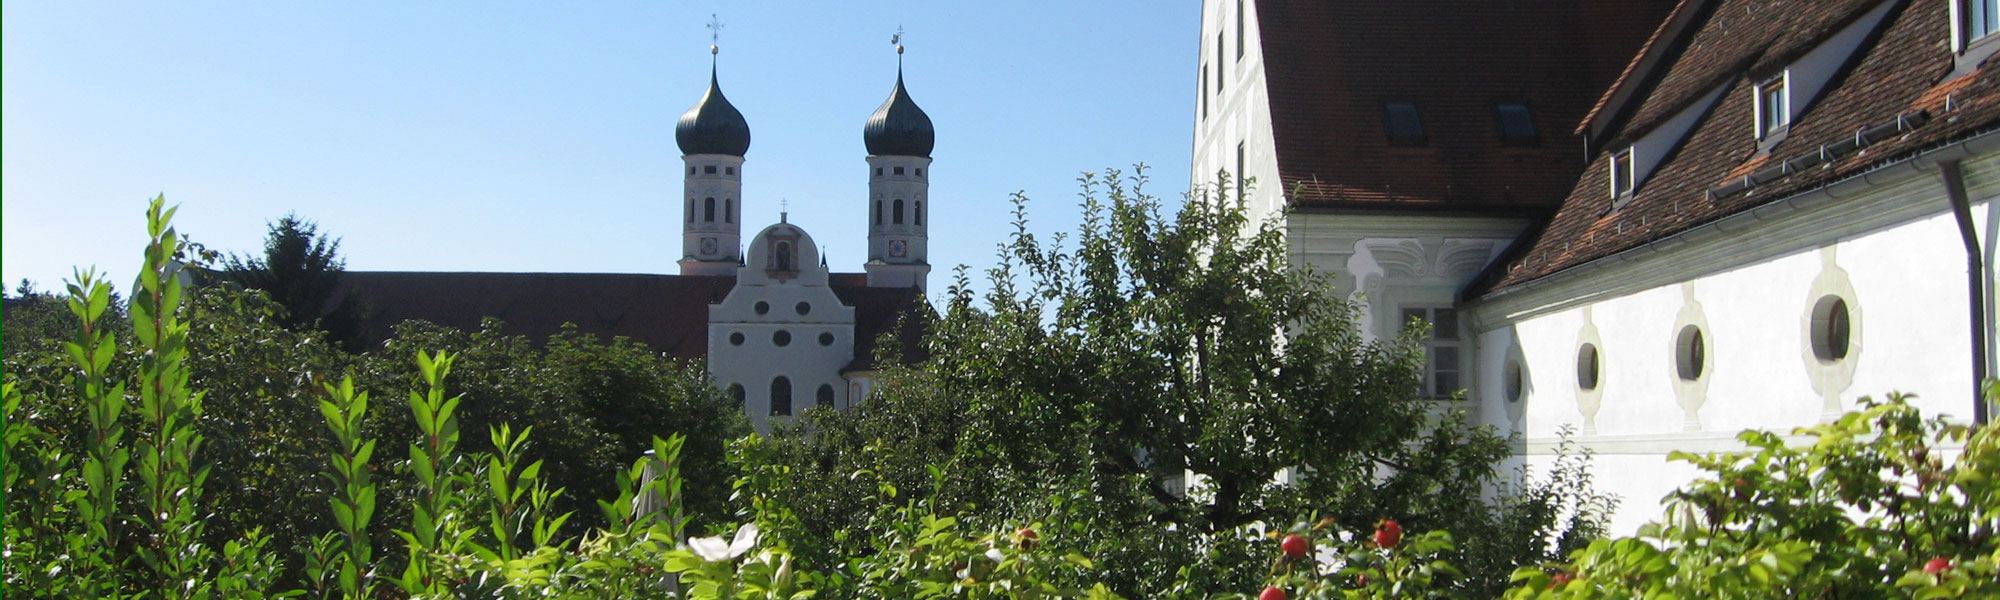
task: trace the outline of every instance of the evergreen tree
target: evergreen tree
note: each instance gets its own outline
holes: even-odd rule
[[[320,331],[349,352],[362,351],[366,309],[351,289],[336,299],[344,272],[344,262],[338,257],[339,241],[319,232],[315,223],[291,213],[270,225],[262,257],[229,255],[223,270],[223,276],[247,289],[263,291],[284,308],[284,322],[287,328],[299,332]]]

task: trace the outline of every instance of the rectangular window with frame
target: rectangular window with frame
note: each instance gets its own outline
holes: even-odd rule
[[[1216,90],[1218,94],[1224,90],[1226,77],[1224,36],[1224,32],[1218,31],[1216,42]]]
[[[1495,105],[1496,124],[1502,145],[1513,147],[1531,147],[1539,145],[1539,138],[1531,112],[1526,104],[1517,102],[1502,102]]]
[[[1961,14],[1962,45],[1968,45],[1972,42],[1993,34],[2000,30],[2000,0],[1960,0]]]
[[[1433,399],[1448,399],[1454,397],[1462,388],[1464,341],[1459,329],[1458,316],[1455,309],[1447,307],[1404,307],[1402,311],[1404,326],[1409,327],[1417,320],[1430,324],[1430,333],[1422,341],[1425,359],[1421,396]]]
[[[1789,124],[1788,93],[1786,83],[1786,74],[1782,73],[1777,76],[1769,79],[1758,85],[1756,89],[1756,116],[1757,124],[1756,133],[1758,140],[1786,132]]]
[[[1420,113],[1416,104],[1409,102],[1389,102],[1384,104],[1384,123],[1391,146],[1409,147],[1424,146],[1428,142]]]
[[[1236,200],[1240,203],[1243,199],[1246,188],[1245,183],[1247,177],[1244,172],[1245,168],[1246,142],[1239,142],[1236,151],[1236,161],[1235,184]]]
[[[1609,165],[1610,173],[1610,190],[1613,200],[1619,204],[1631,198],[1634,192],[1633,150],[1630,146],[1613,154]]]

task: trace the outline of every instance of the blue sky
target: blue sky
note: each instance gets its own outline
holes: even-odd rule
[[[890,93],[897,63],[889,37],[903,27],[907,86],[938,130],[932,170],[932,285],[944,288],[958,263],[985,270],[1009,228],[1009,193],[1029,194],[1036,232],[1066,231],[1075,224],[1078,172],[1147,163],[1154,194],[1176,200],[1187,185],[1199,10],[1193,2],[615,2],[569,3],[6,2],[0,14],[2,204],[0,274],[10,290],[23,278],[56,290],[76,266],[94,266],[128,282],[140,257],[145,200],[160,192],[180,208],[177,227],[214,250],[257,252],[268,221],[294,211],[337,237],[351,270],[397,270],[676,273],[681,165],[672,125],[703,93],[709,68],[710,14],[720,15],[721,86],[753,128],[744,185],[745,236],[777,219],[780,203],[824,245],[835,270],[858,272],[865,248],[863,121]]]

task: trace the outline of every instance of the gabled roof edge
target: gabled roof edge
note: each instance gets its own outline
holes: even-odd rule
[[[1709,13],[1718,3],[1713,0],[1684,0],[1664,22],[1615,83],[1605,93],[1577,127],[1575,133],[1583,135],[1592,146],[1601,146],[1607,133],[1634,108],[1634,103],[1645,99],[1649,90],[1669,64],[1668,56],[1678,54],[1699,28],[1693,26]]]

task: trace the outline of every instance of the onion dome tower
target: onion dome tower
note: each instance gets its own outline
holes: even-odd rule
[[[741,170],[750,140],[750,132],[744,117],[725,97],[719,87],[715,62],[720,49],[712,44],[711,83],[700,101],[681,116],[676,129],[676,141],[684,156],[684,195],[683,256],[679,262],[681,275],[733,275],[741,260],[740,231]]]
[[[898,44],[898,78],[890,96],[867,120],[863,133],[868,158],[870,198],[867,210],[869,238],[869,259],[865,266],[869,287],[915,287],[924,290],[930,267],[927,260],[928,190],[928,171],[935,139],[931,120],[910,97],[904,85],[902,70],[903,45]]]

